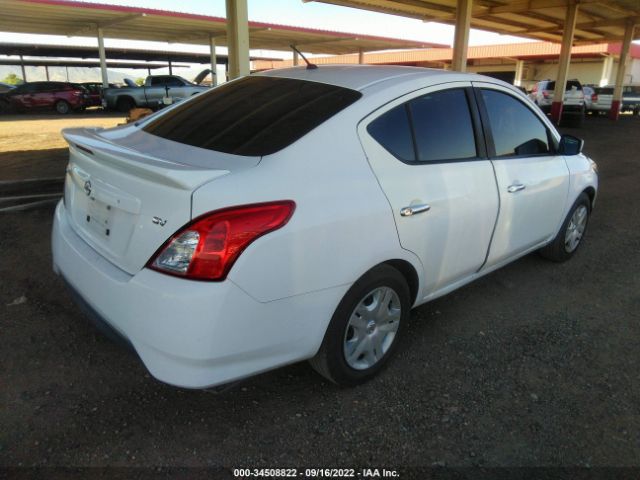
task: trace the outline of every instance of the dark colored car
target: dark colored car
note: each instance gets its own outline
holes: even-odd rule
[[[15,88],[15,85],[8,84],[6,83],[0,82],[0,93],[3,93],[11,90]]]
[[[39,109],[52,109],[61,114],[66,114],[74,110],[79,110],[85,107],[89,97],[87,90],[82,86],[65,82],[31,82],[22,84],[11,90],[0,95],[0,101],[3,105],[1,106],[3,110],[16,110],[21,111]]]

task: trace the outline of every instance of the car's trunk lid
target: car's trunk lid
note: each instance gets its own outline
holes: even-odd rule
[[[260,157],[241,157],[184,145],[143,132],[133,126],[105,131],[97,129],[67,129],[62,132],[71,149],[65,184],[65,204],[74,230],[101,255],[126,272],[134,274],[142,268],[158,248],[177,230],[191,219],[192,193],[202,185],[222,176],[257,165]]]

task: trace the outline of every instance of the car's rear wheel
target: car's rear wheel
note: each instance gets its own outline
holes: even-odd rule
[[[126,97],[122,97],[117,100],[116,106],[118,111],[125,113],[127,113],[136,106],[134,102],[131,98]]]
[[[63,100],[58,100],[55,104],[54,106],[57,113],[62,114],[67,114],[71,111],[71,107],[69,103],[67,101]]]
[[[575,253],[581,244],[587,228],[591,209],[591,203],[589,197],[583,192],[578,198],[570,210],[559,232],[552,242],[540,250],[540,254],[547,259],[558,262],[562,262],[571,258]]]
[[[354,284],[343,298],[335,312],[327,330],[320,350],[310,362],[314,369],[326,378],[339,385],[356,385],[373,377],[384,365],[392,355],[398,342],[401,326],[408,318],[411,304],[409,288],[405,279],[399,271],[388,265],[380,265],[367,273]]]

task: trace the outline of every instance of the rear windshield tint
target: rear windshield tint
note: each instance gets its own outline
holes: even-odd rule
[[[249,156],[260,156],[272,154],[288,146],[361,97],[360,92],[328,84],[286,78],[250,76],[199,95],[187,103],[180,105],[146,125],[143,130],[151,134],[174,141],[202,148],[233,154]]]
[[[614,89],[613,88],[605,87],[599,87],[594,89],[597,94],[607,95],[611,95],[614,93]]]
[[[566,84],[566,91],[571,90],[574,86],[577,90],[581,91],[582,90],[582,86],[578,81],[572,80],[568,80]],[[549,81],[545,89],[548,90],[555,90],[555,81]]]

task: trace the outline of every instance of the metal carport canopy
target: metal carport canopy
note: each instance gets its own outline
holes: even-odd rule
[[[469,31],[471,27],[498,33],[561,43],[558,71],[551,112],[552,119],[559,123],[562,116],[563,100],[571,55],[571,45],[622,41],[622,45],[610,115],[614,119],[618,118],[622,95],[623,80],[628,62],[631,42],[637,36],[636,25],[640,24],[640,0],[411,0],[303,0],[339,5],[455,25],[452,69],[459,71],[466,71]]]
[[[492,32],[561,43],[565,24],[566,7],[571,4],[579,4],[579,8],[574,37],[574,43],[603,43],[623,40],[627,22],[640,23],[640,0],[634,0],[511,0],[474,0],[471,11],[471,27]],[[448,24],[455,24],[458,0],[302,0],[306,2],[313,1],[368,10]]]
[[[227,23],[225,18],[144,8],[58,0],[3,0],[1,6],[0,31],[71,36],[95,36],[97,27],[103,29],[105,37],[123,39],[209,45],[211,37],[215,39],[216,45],[227,46]],[[292,43],[304,52],[323,54],[339,54],[390,49],[402,49],[442,47],[447,45],[315,29],[289,26],[249,21],[250,49],[289,50]]]

